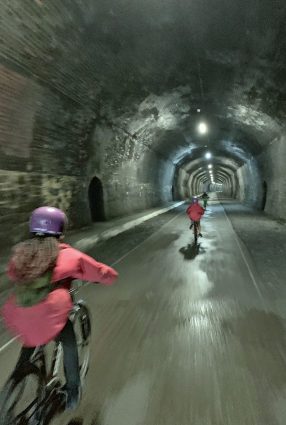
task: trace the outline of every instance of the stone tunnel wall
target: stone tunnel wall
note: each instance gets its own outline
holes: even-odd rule
[[[273,140],[258,158],[258,162],[261,168],[261,174],[262,192],[266,189],[266,197],[265,212],[266,212],[279,218],[286,219],[286,187],[285,170],[286,148],[286,135],[280,135],[282,136]],[[262,200],[264,194],[262,193]]]
[[[185,168],[178,168],[176,172],[176,177],[174,183],[175,187],[176,199],[181,200],[183,200],[190,197],[190,191],[192,191],[192,189],[189,185],[189,181],[190,175],[183,169]]]
[[[260,209],[261,205],[262,190],[261,183],[261,173],[256,159],[254,158],[249,160],[241,167],[237,171],[236,175],[238,182],[236,192],[236,198],[241,202],[252,207]]]
[[[65,210],[68,214],[71,227],[80,227],[91,222],[88,201],[88,184],[95,174],[102,180],[105,192],[107,217],[113,217],[155,206],[171,200],[172,166],[147,147],[140,149],[140,139],[137,144],[125,135],[110,128],[97,125],[97,117],[95,112],[74,102],[68,98],[2,65],[0,71],[0,188],[1,192],[0,209],[0,249],[27,236],[27,222],[30,212],[35,208],[44,204],[54,205]]]
[[[243,166],[239,168],[237,172],[238,184],[238,189],[235,196],[242,202],[255,208],[262,209],[267,213],[275,217],[282,219],[286,219],[286,190],[285,169],[286,147],[286,139],[285,135],[281,135],[270,143],[259,156],[250,160]]]
[[[163,204],[171,200],[172,194],[173,166],[167,161],[157,155],[155,151],[147,147],[140,140],[134,140],[126,135],[123,131],[107,125],[98,125],[96,128],[92,138],[91,153],[87,169],[87,186],[92,178],[96,175],[101,181],[103,186],[106,217],[110,218],[123,215],[153,207]]]
[[[94,125],[94,114],[86,109],[81,109],[74,103],[47,88],[41,86],[34,81],[1,65],[0,70],[0,179],[1,189],[0,212],[1,229],[0,234],[0,244],[13,243],[23,238],[26,234],[28,216],[32,209],[43,204],[51,204],[62,208],[68,212],[72,226],[86,222],[86,215],[81,208],[82,178],[88,158],[87,144],[89,136]]]
[[[239,189],[238,190],[238,185],[237,180],[234,173],[231,173],[226,177],[224,183],[223,181],[222,191],[220,195],[220,196],[228,198],[234,198],[236,193]]]

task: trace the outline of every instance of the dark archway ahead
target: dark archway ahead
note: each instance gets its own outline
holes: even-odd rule
[[[89,186],[89,190],[88,194],[89,198],[89,202],[91,217],[92,221],[95,222],[105,221],[104,203],[104,199],[103,188],[101,180],[97,177],[95,176],[91,181]]]
[[[264,211],[266,206],[267,196],[267,184],[265,180],[263,183],[263,190],[262,205],[262,211]]]

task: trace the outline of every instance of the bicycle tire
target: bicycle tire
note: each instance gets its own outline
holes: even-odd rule
[[[70,317],[72,323],[74,328],[77,342],[79,360],[80,374],[81,382],[83,386],[83,384],[89,368],[89,363],[90,351],[89,346],[91,331],[91,323],[89,310],[83,301],[78,301],[75,305]]]
[[[42,425],[43,423],[40,406],[44,399],[45,391],[44,392],[45,384],[45,380],[39,368],[30,362],[26,362],[15,370],[4,386],[0,394],[0,425],[22,425],[26,424],[33,425]],[[37,384],[36,397],[34,401],[21,412],[15,416],[15,406],[21,399],[19,396],[27,385],[27,378],[32,376],[36,378]],[[33,407],[28,409],[32,404]]]
[[[198,227],[197,222],[194,222],[194,240],[195,244],[197,244],[198,238]]]

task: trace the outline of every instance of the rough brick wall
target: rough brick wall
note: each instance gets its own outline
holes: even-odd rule
[[[175,185],[175,191],[176,199],[185,199],[190,197],[190,192],[195,193],[194,188],[190,185],[189,184],[190,175],[183,169],[185,168],[181,168],[176,170],[176,174],[174,183]]]
[[[4,170],[0,170],[0,189],[1,193],[0,208],[0,236],[1,246],[5,246],[8,241],[15,242],[27,235],[27,219],[32,209],[43,204],[54,205],[68,211],[71,205],[72,200],[76,195],[78,183],[80,183],[76,177],[64,176],[55,176],[31,172],[27,172]]]
[[[171,198],[172,166],[164,156],[152,148],[154,133],[143,134],[135,140],[119,129],[128,127],[127,121],[122,123],[113,115],[109,113],[109,124],[101,124],[102,108],[109,110],[108,105],[116,99],[117,110],[122,98],[118,94],[124,92],[124,99],[133,88],[132,81],[125,79],[130,67],[122,59],[123,51],[118,56],[115,39],[110,40],[104,22],[98,19],[100,13],[104,14],[109,28],[118,27],[118,19],[113,19],[103,2],[72,0],[24,1],[4,0],[1,9],[0,42],[0,122],[0,159],[1,197],[0,218],[4,224],[9,222],[10,228],[1,226],[1,240],[9,243],[20,239],[24,236],[28,215],[32,209],[46,202],[65,209],[70,217],[71,226],[80,226],[90,223],[88,192],[89,183],[96,174],[103,182],[107,218],[121,215],[160,204]],[[136,125],[140,126],[145,117],[140,117]],[[129,46],[124,50],[129,56]],[[115,111],[119,116],[123,111]]]
[[[80,1],[47,2],[4,0],[1,6],[0,47],[0,202],[0,249],[6,245],[21,239],[25,235],[26,223],[32,209],[44,203],[48,203],[65,209],[69,214],[71,226],[78,226],[90,222],[90,216],[86,206],[85,181],[89,141],[96,121],[94,99],[99,87],[93,85],[95,78],[90,68],[90,63],[95,59],[83,49],[82,29],[86,22],[84,16],[88,16],[90,12],[85,6],[80,12],[79,5],[83,6]],[[88,58],[89,64],[84,61]]]
[[[263,201],[263,182],[267,183],[267,193],[265,211],[266,212],[278,218],[286,219],[286,190],[285,169],[286,147],[286,139],[285,135],[281,135],[270,143],[259,156],[250,160],[242,167],[238,169],[237,173],[238,183],[236,196],[240,201],[261,210]]]
[[[265,150],[258,158],[259,163],[262,171],[261,176],[261,180],[267,182],[267,194],[265,210],[266,212],[279,218],[286,219],[286,188],[285,169],[286,147],[286,139],[285,135],[281,135],[281,137],[273,140]]]
[[[32,209],[40,205],[47,204],[62,208],[68,213],[71,227],[78,227],[90,223],[90,215],[88,197],[88,187],[91,180],[95,175],[102,180],[105,198],[105,207],[107,218],[126,214],[159,205],[171,199],[172,164],[152,149],[152,134],[142,136],[135,140],[112,124],[104,125],[98,124],[95,112],[48,88],[44,87],[27,77],[18,73],[3,64],[0,69],[0,162],[1,198],[0,207],[1,235],[0,249],[7,244],[13,243],[25,237],[28,217]]]
[[[0,67],[0,154],[1,199],[0,208],[1,223],[10,223],[12,230],[2,225],[0,233],[1,240],[15,242],[24,236],[28,215],[32,209],[45,203],[63,208],[69,214],[71,226],[79,226],[90,223],[90,215],[88,199],[88,184],[95,175],[101,179],[104,187],[106,213],[108,218],[129,213],[158,205],[171,199],[171,187],[172,171],[166,159],[152,149],[152,140],[146,141],[150,135],[135,140],[111,123],[107,125],[97,125],[96,113],[87,107],[83,107],[62,95],[38,84],[25,76],[19,74],[5,66]]]
[[[18,241],[25,235],[26,224],[30,211],[37,206],[44,204],[54,205],[64,209],[69,213],[72,225],[86,224],[89,220],[89,215],[82,204],[82,181],[85,174],[88,155],[88,142],[95,120],[95,114],[86,108],[80,109],[76,104],[52,92],[48,89],[2,65],[0,69],[0,186],[1,190],[0,207],[0,249],[7,244]]]
[[[258,167],[257,159],[253,158],[254,159],[249,160],[241,167],[237,171],[236,175],[238,182],[237,186],[236,195],[237,199],[246,204],[255,208],[261,208],[262,193],[262,189],[261,172],[259,165]]]
[[[86,182],[87,186],[93,177],[96,176],[101,180],[104,191],[106,217],[109,218],[130,213],[159,205],[171,200],[171,194],[172,168],[164,159],[159,156],[139,139],[135,141],[120,130],[106,125],[98,125],[95,130],[92,140]]]
[[[225,177],[225,180],[222,187],[221,188],[220,196],[229,198],[233,198],[235,196],[236,188],[236,182],[234,174],[231,174],[227,177]]]

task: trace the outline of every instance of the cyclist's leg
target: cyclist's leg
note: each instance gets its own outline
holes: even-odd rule
[[[16,368],[25,363],[29,361],[35,349],[36,348],[30,347],[25,347],[23,346],[21,350],[20,355],[17,362],[16,367]]]
[[[77,345],[76,339],[72,323],[69,319],[64,328],[58,337],[57,340],[61,342],[62,344],[64,355],[64,365],[66,377],[66,387],[68,399],[67,402],[67,407],[71,408],[75,408],[79,401],[80,395],[80,378],[79,363]]]
[[[199,221],[197,222],[198,228],[198,232],[199,236],[202,236],[201,231],[201,222]]]

